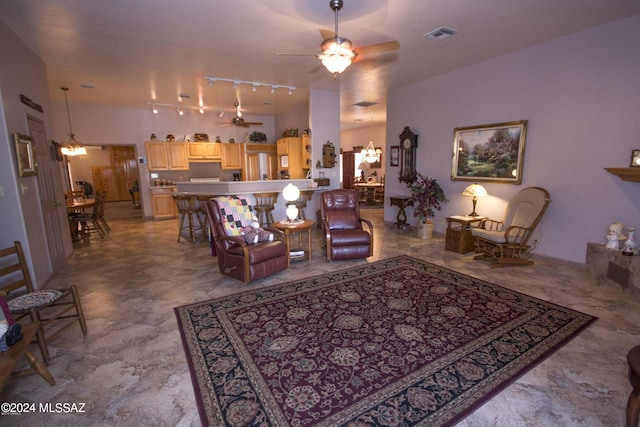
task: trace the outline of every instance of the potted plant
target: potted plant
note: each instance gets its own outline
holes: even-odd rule
[[[418,173],[414,181],[407,183],[408,188],[412,191],[413,209],[413,216],[418,218],[417,227],[418,236],[424,239],[430,238],[433,231],[433,222],[431,218],[435,215],[435,210],[441,210],[440,203],[448,202],[443,190],[436,179],[429,178]]]
[[[258,143],[266,142],[267,140],[267,138],[265,134],[261,132],[255,131],[251,133],[251,135],[249,137],[250,141],[255,142],[260,142]]]

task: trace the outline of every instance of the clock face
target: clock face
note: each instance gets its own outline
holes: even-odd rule
[[[407,139],[404,139],[403,144],[404,148],[407,149],[411,148],[411,146],[412,144],[410,139],[409,138],[405,138]]]

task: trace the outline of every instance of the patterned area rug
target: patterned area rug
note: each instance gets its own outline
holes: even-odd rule
[[[191,373],[203,426],[250,426],[433,426],[450,425],[458,421],[541,361],[594,321],[593,317],[473,278],[411,257],[402,256],[349,269],[181,307],[175,309]]]

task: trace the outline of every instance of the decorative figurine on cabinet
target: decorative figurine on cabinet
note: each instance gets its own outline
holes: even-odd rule
[[[617,222],[610,225],[608,230],[606,249],[619,250],[619,242],[627,238],[622,234],[624,227],[623,223]]]
[[[635,229],[633,228],[629,228],[628,231],[628,237],[624,244],[624,247],[622,251],[622,254],[628,256],[632,256],[636,254],[637,252],[637,244],[635,241]]]

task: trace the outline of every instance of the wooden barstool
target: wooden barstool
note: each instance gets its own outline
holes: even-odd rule
[[[629,396],[626,411],[627,427],[637,427],[640,413],[640,344],[630,350],[627,355],[627,359],[629,367],[629,373],[628,375],[630,383],[632,386],[632,390]]]
[[[266,193],[254,193],[255,200],[254,209],[256,211],[256,215],[261,226],[264,227],[271,226],[275,222],[273,216],[273,211],[277,202],[278,194],[277,192],[268,192]]]
[[[307,220],[306,215],[304,209],[307,205],[307,201],[311,200],[312,194],[313,196],[313,191],[301,191],[298,199],[295,203],[297,208],[298,208],[298,219]]]
[[[178,236],[177,240],[179,243],[183,230],[188,230],[192,241],[196,243],[196,232],[198,228],[204,237],[205,229],[201,215],[200,216],[202,210],[200,205],[197,201],[195,195],[175,193],[174,192],[173,197],[177,207],[179,215]],[[185,219],[188,219],[188,225],[184,226]]]

